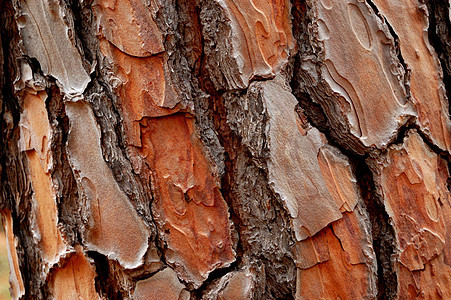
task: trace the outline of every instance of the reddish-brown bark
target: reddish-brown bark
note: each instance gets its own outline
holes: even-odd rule
[[[451,298],[450,123],[447,90],[451,88],[442,73],[442,64],[446,65],[446,49],[434,49],[431,45],[448,45],[444,31],[428,27],[449,14],[449,3],[428,1],[234,0],[159,1],[155,0],[87,1],[0,0],[0,39],[0,133],[0,207],[8,241],[12,296],[16,299],[99,299],[364,299]],[[428,13],[426,4],[435,9]]]

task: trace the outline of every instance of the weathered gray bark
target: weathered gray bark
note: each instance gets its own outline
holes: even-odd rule
[[[0,0],[0,116],[0,207],[8,238],[12,296],[25,299],[131,299],[362,299],[451,298],[451,227],[450,164],[451,135],[449,114],[450,80],[450,5],[448,1],[386,0],[361,1],[303,0],[256,1],[242,0],[149,0],[92,1]]]

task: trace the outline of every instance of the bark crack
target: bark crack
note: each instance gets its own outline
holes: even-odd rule
[[[21,57],[19,46],[19,38],[13,5],[8,1],[0,1],[0,36],[1,42],[0,83],[1,92],[0,99],[1,110],[0,117],[0,171],[1,175],[0,190],[0,204],[2,208],[7,208],[11,210],[14,231],[14,235],[17,239],[16,249],[19,262],[19,266],[25,289],[24,299],[39,298],[44,298],[49,294],[41,273],[42,261],[34,242],[30,224],[33,192],[27,170],[28,166],[24,155],[18,147],[17,142],[19,135],[20,106],[13,87],[15,77],[19,71],[17,58]]]
[[[379,10],[372,0],[366,0],[369,5],[373,10],[377,16],[382,19],[387,26],[391,35],[392,35],[394,42],[396,52],[398,59],[404,70],[405,74],[403,83],[406,90],[406,97],[408,101],[413,101],[411,100],[410,81],[411,75],[411,71],[409,67],[402,56],[400,42],[399,38],[397,34],[392,26]]]
[[[200,90],[208,96],[202,98],[204,103],[195,102],[196,112],[196,118],[202,115],[209,119],[210,125],[218,137],[220,145],[224,150],[224,170],[221,181],[222,193],[229,207],[230,218],[234,225],[237,232],[236,241],[237,260],[231,267],[230,271],[237,270],[248,265],[259,273],[256,277],[258,289],[254,295],[255,299],[273,299],[278,298],[291,299],[295,293],[295,274],[291,275],[294,265],[293,258],[285,256],[278,252],[272,242],[268,243],[264,241],[268,234],[279,232],[282,226],[289,224],[289,218],[283,206],[273,193],[261,186],[269,182],[264,168],[258,167],[251,154],[242,143],[238,133],[231,129],[227,120],[231,108],[226,106],[226,95],[244,96],[248,92],[248,88],[253,82],[268,81],[272,78],[252,77],[247,87],[240,89],[224,89],[215,86],[210,77],[215,75],[210,74],[207,64],[207,55],[204,50],[205,37],[201,33],[202,41],[202,51],[200,56],[198,73],[194,74]],[[284,227],[283,231],[288,230],[283,234],[292,244],[290,227]],[[204,33],[204,23],[199,21],[201,32]],[[202,20],[198,9],[196,13],[198,20]],[[283,273],[287,274],[287,278],[279,277]],[[278,246],[284,248],[290,246],[281,244]],[[272,213],[264,212],[271,207]],[[287,269],[280,270],[285,263]],[[239,168],[244,168],[243,173],[240,173]],[[221,277],[227,273],[218,273]],[[208,290],[207,284],[204,288]]]
[[[310,124],[325,135],[330,145],[335,147],[348,158],[352,167],[363,201],[362,205],[368,214],[370,219],[370,225],[373,242],[373,247],[376,255],[377,267],[377,289],[377,299],[392,299],[396,298],[397,290],[397,279],[392,260],[396,248],[394,230],[390,223],[390,219],[383,205],[382,198],[378,195],[373,175],[366,161],[367,159],[371,159],[371,152],[378,152],[375,150],[362,154],[356,152],[344,144],[342,144],[347,142],[333,138],[340,135],[333,134],[334,128],[332,128],[326,115],[321,105],[313,102],[308,91],[303,89],[296,80],[299,69],[300,62],[303,55],[309,55],[310,51],[308,39],[304,34],[308,25],[304,22],[308,18],[306,15],[306,9],[305,2],[298,0],[293,1],[293,15],[295,18],[293,22],[293,32],[297,33],[296,37],[301,49],[295,57],[294,68],[294,75],[290,83],[290,85],[298,101],[299,107],[303,109],[306,116]],[[399,44],[396,42],[398,56],[406,72],[408,71],[407,67],[402,58],[399,51]],[[407,130],[400,129],[398,132],[403,132]],[[393,142],[399,141],[398,136]],[[408,128],[408,125],[402,127]]]
[[[450,5],[449,1],[443,0],[425,0],[429,12],[428,16],[429,20],[428,34],[429,40],[438,55],[443,72],[443,81],[448,100],[448,110],[451,115],[451,105],[449,102],[451,99],[451,21],[449,17],[449,13]]]
[[[390,219],[384,207],[382,200],[376,189],[372,173],[366,161],[367,159],[371,159],[371,154],[360,155],[345,148],[330,136],[330,128],[327,127],[327,119],[322,111],[316,111],[322,116],[324,116],[324,123],[320,123],[317,128],[314,123],[318,124],[317,117],[312,115],[311,111],[307,106],[314,107],[318,110],[320,108],[313,103],[306,104],[306,99],[300,99],[299,103],[312,126],[315,127],[325,135],[330,145],[334,146],[349,159],[353,171],[363,200],[364,200],[363,207],[367,212],[370,218],[370,225],[373,242],[373,246],[376,256],[378,271],[378,299],[395,299],[397,291],[397,280],[392,261],[396,249],[394,229],[391,225]],[[407,125],[402,131],[402,136],[407,132],[409,127]],[[399,140],[402,141],[402,137],[398,137]]]

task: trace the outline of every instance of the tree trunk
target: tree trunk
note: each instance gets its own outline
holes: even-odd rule
[[[450,2],[443,0],[291,0],[256,1],[242,0],[122,0],[116,1],[0,0],[0,108],[1,213],[7,234],[11,292],[14,299],[376,299],[451,299],[451,214],[450,173],[451,130],[448,101],[451,90]]]

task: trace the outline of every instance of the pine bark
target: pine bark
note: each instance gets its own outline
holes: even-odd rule
[[[446,299],[451,299],[451,218],[450,173],[451,130],[449,100],[451,89],[450,3],[445,0],[290,0],[265,1],[233,0],[94,0],[0,0],[0,134],[0,210],[7,235],[11,293],[14,299]]]

